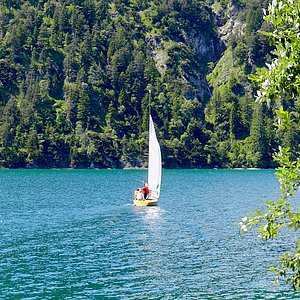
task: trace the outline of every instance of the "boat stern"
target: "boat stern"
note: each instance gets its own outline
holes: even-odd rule
[[[152,199],[136,200],[136,198],[133,202],[133,205],[136,206],[156,206],[158,203],[158,199],[152,198]]]

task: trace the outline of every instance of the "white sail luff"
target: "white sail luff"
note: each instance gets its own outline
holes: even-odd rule
[[[148,186],[150,191],[150,195],[158,199],[160,194],[161,178],[162,167],[161,160],[161,152],[159,144],[156,135],[153,121],[151,115],[149,117],[149,150],[148,173]]]

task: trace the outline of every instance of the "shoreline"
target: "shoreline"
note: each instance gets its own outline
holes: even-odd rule
[[[0,167],[0,171],[5,170],[147,170],[147,167],[134,167],[114,168],[52,168],[40,167],[10,168],[6,168]],[[184,168],[162,168],[165,170],[222,170],[222,171],[226,170],[230,171],[231,170],[242,171],[246,170],[250,171],[267,170],[276,170],[276,168],[208,168],[210,167],[204,168],[193,168],[185,167],[187,168],[182,167]]]

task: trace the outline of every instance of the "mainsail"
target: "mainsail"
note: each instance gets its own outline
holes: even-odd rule
[[[156,198],[159,198],[161,182],[162,163],[161,162],[161,152],[159,144],[156,135],[153,121],[151,115],[149,115],[149,150],[148,173],[148,186],[150,191],[150,195]]]

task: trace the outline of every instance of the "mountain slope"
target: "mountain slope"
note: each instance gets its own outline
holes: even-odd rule
[[[262,11],[266,1],[248,1],[246,5],[239,1],[202,1],[198,0],[178,1],[98,1],[94,0],[76,1],[2,1],[0,12],[0,127],[0,164],[4,167],[140,167],[146,164],[149,90],[152,89],[151,110],[162,148],[165,167],[245,167],[268,166],[272,165],[271,152],[277,141],[272,133],[272,113],[265,109],[259,111],[248,105],[253,102],[253,88],[247,76],[267,60],[270,50],[266,40],[256,33],[263,26]]]

